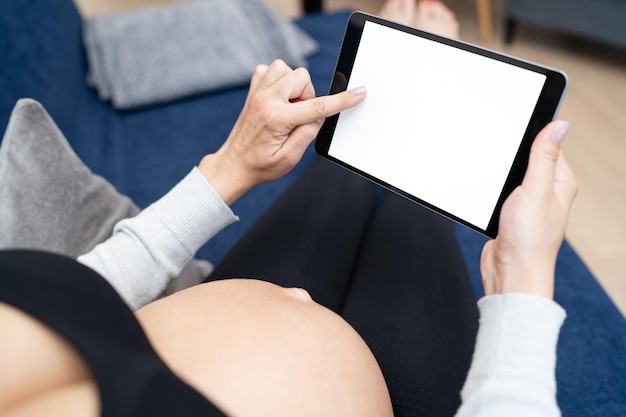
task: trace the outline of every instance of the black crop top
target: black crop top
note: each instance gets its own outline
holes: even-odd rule
[[[47,325],[67,340],[82,355],[99,389],[102,417],[169,416],[201,417],[225,416],[199,393],[175,376],[154,351],[133,313],[106,280],[89,268],[71,259],[54,254],[31,251],[0,251],[0,301],[7,303],[29,314]]]

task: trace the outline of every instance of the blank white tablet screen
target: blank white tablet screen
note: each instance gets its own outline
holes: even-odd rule
[[[348,85],[348,89],[364,85],[367,89],[367,99],[357,106],[341,113],[328,151],[329,155],[483,229],[487,227],[545,81],[544,75],[366,21]]]

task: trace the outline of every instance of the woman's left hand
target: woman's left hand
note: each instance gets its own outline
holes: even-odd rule
[[[486,243],[483,250],[480,265],[485,295],[517,292],[553,298],[556,258],[564,236],[570,210],[578,188],[575,176],[566,161],[560,146],[566,135],[569,125],[565,122],[552,122],[538,134],[532,146],[527,171],[521,185],[514,190],[504,203],[500,218],[498,237]]]
[[[317,134],[324,119],[360,103],[365,97],[365,88],[359,88],[334,95],[316,98],[314,88],[307,70],[303,68],[292,70],[283,61],[277,60],[270,66],[259,65],[256,69],[251,81],[250,90],[243,109],[227,140],[215,154],[205,156],[198,167],[220,196],[227,204],[231,204],[246,192],[258,184],[280,178],[291,170],[300,160],[305,151]]]

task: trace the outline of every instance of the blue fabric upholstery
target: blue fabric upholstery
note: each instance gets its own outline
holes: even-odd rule
[[[157,199],[174,185],[206,153],[216,150],[226,138],[245,100],[247,87],[232,89],[135,112],[119,112],[99,100],[96,93],[86,85],[86,65],[81,36],[81,19],[71,0],[2,0],[0,6],[0,126],[5,127],[11,110],[18,97],[31,97],[41,101],[59,125],[78,154],[93,171],[102,175],[142,207]],[[559,387],[558,399],[564,416],[626,415],[626,321],[570,246],[565,242],[558,260],[556,298],[569,312],[559,343],[557,375]],[[284,179],[258,187],[235,204],[234,210],[243,219],[221,233],[202,249],[198,256],[217,262],[282,191],[303,171],[314,157],[310,148],[300,165]],[[348,14],[339,13],[330,15],[312,14],[297,22],[319,42],[322,50],[310,59],[310,72],[318,93],[327,93]],[[478,263],[484,238],[459,226],[457,232],[477,293],[481,293]]]

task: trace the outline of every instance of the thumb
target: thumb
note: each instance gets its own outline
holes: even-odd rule
[[[556,165],[559,158],[561,144],[562,144],[569,129],[569,123],[562,121],[554,121],[549,124],[537,135],[531,149],[528,166],[522,185],[530,190],[535,190],[541,192],[546,192],[550,190],[554,181]]]

